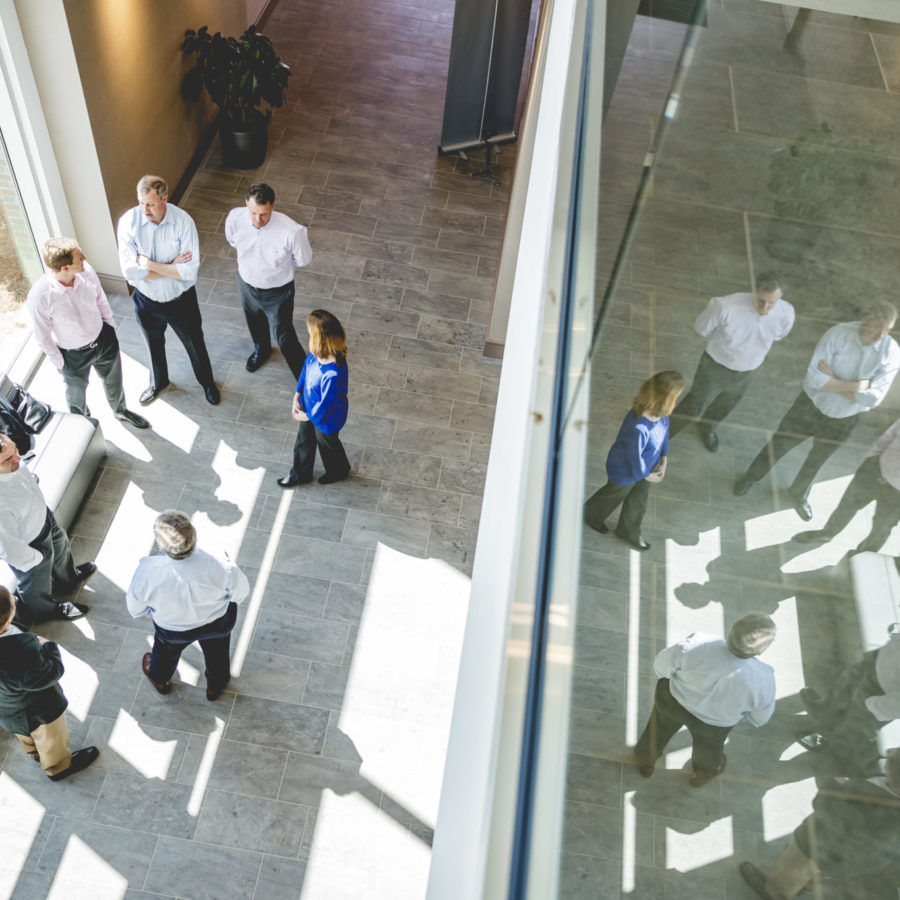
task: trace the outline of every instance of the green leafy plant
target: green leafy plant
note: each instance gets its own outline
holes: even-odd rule
[[[271,108],[281,107],[284,101],[290,70],[275,53],[271,40],[251,26],[240,38],[224,37],[220,32],[210,35],[207,25],[197,31],[187,30],[181,49],[186,57],[195,56],[197,65],[183,76],[182,97],[196,102],[205,87],[213,102],[218,106],[233,130],[240,131],[252,129],[255,119],[264,114],[267,123],[271,118]],[[258,109],[263,102],[269,105],[264,112]]]

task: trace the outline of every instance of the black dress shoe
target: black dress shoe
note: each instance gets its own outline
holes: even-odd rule
[[[701,438],[704,445],[709,452],[716,452],[719,448],[719,439],[715,431],[711,429],[701,429]]]
[[[723,753],[721,755],[719,764],[715,770],[695,770],[689,781],[690,785],[695,788],[701,787],[720,775],[725,769],[727,762],[727,756]]]
[[[771,895],[766,891],[765,886],[767,878],[766,874],[756,866],[747,861],[740,862],[739,871],[742,877],[749,887],[760,896],[772,900]]]
[[[810,521],[813,517],[813,512],[807,499],[805,497],[801,498],[793,498],[795,510],[803,521]]]
[[[142,670],[149,681],[160,694],[168,694],[171,689],[171,681],[164,684],[159,683],[152,677],[151,672],[152,652],[146,652],[142,659]]]
[[[151,385],[143,391],[139,398],[140,405],[144,406],[148,405],[157,399],[157,398],[168,385],[168,384],[157,387]]]
[[[226,681],[224,685],[215,690],[208,687],[206,689],[206,696],[207,700],[211,702],[215,702],[221,695],[225,687],[229,683]]]
[[[92,562],[87,562],[75,568],[78,583],[86,580],[92,576],[97,570],[96,564]]]
[[[821,733],[814,732],[798,738],[798,743],[807,750],[819,752],[825,750],[828,744],[827,740]]]
[[[288,489],[307,483],[312,479],[304,480],[292,478],[290,474],[277,479],[277,484],[284,489]]]
[[[270,355],[271,351],[262,354],[258,349],[248,358],[246,365],[246,370],[251,373],[257,370],[266,362]]]
[[[746,494],[754,483],[755,482],[744,475],[736,481],[733,487],[733,493],[737,496],[742,496]]]
[[[349,475],[349,471],[341,473],[325,473],[318,479],[318,483],[324,485],[339,482],[346,479]]]
[[[616,532],[616,536],[623,540],[634,549],[643,552],[651,548],[651,544],[643,539],[640,535],[633,539],[617,530]]]
[[[150,423],[143,417],[129,410],[125,409],[120,412],[116,413],[116,418],[122,421],[128,422],[138,429],[147,429],[150,427]]]
[[[91,746],[75,751],[72,755],[70,766],[66,769],[54,775],[47,776],[53,781],[60,781],[90,766],[99,756],[99,749],[94,746]]]
[[[216,385],[213,384],[204,388],[206,399],[212,405],[218,405],[221,399],[219,391]]]
[[[85,604],[79,604],[69,601],[64,601],[57,604],[57,608],[56,617],[65,620],[72,620],[80,618],[89,611],[89,607]]]
[[[819,712],[823,700],[813,688],[805,687],[800,690],[799,694],[801,701],[807,710],[811,712]]]
[[[648,778],[653,775],[655,768],[655,763],[646,763],[635,756],[635,758],[639,774],[644,778]]]

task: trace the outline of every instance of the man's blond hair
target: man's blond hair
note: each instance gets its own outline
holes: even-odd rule
[[[43,259],[46,265],[54,272],[61,271],[64,266],[73,264],[75,251],[84,254],[75,238],[63,237],[56,237],[46,241],[43,248]]]

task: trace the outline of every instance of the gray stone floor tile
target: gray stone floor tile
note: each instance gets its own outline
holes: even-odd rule
[[[91,818],[92,822],[101,825],[120,825],[126,822],[139,824],[141,830],[191,840],[198,821],[186,810],[187,792],[184,786],[136,775],[107,772]]]
[[[458,428],[491,435],[495,411],[493,407],[479,404],[466,403],[459,401],[454,401],[453,410],[451,414],[450,423],[451,428]]]
[[[297,659],[270,652],[263,652],[251,649],[247,653],[240,677],[233,676],[228,689],[237,693],[269,699],[296,702],[301,697],[308,674],[309,666],[307,660]]]
[[[280,613],[273,613],[263,610],[258,618],[251,647],[258,652],[340,664],[348,636],[348,626],[343,623],[312,619]]]
[[[375,409],[376,415],[392,418],[396,420],[414,421],[430,425],[445,426],[449,424],[453,404],[453,400],[416,394],[410,392],[381,389]]]
[[[306,862],[292,860],[267,854],[263,856],[255,892],[253,896],[254,900],[300,900],[306,866]]]
[[[400,364],[405,363],[413,365],[449,370],[456,373],[459,369],[460,359],[460,349],[441,342],[435,342],[412,338],[394,337],[391,342],[391,346],[388,353],[388,358],[391,362]]]
[[[256,744],[279,749],[296,750],[311,753],[319,753],[322,749],[329,718],[328,711],[275,701],[238,695],[225,731],[225,737],[230,740]]]
[[[433,522],[448,525],[455,525],[458,521],[461,499],[460,494],[393,483],[386,483],[383,487],[378,506],[378,512],[383,514]]]
[[[337,710],[341,709],[343,702],[349,671],[347,667],[339,665],[332,665],[322,662],[315,661],[310,664],[309,674],[302,696],[302,703],[306,706]]]
[[[168,695],[161,695],[143,678],[130,713],[141,725],[153,725],[170,730],[207,735],[216,729],[216,718],[227,714],[226,703],[231,694],[225,694],[215,707],[205,698],[205,680],[201,668],[198,687],[178,681],[176,675],[172,682],[172,689]],[[201,659],[191,657],[201,667]],[[182,658],[189,658],[185,652]]]
[[[471,575],[474,559],[476,539],[476,529],[472,527],[456,527],[452,525],[433,523],[430,528],[428,543],[426,554],[429,558],[435,558],[443,560],[458,568],[466,574]]]
[[[145,885],[148,891],[182,897],[189,896],[198,900],[216,900],[228,896],[252,897],[255,889],[262,859],[261,854],[237,850],[170,837],[161,837]]]
[[[356,510],[350,510],[342,541],[354,546],[372,549],[381,544],[401,552],[415,556],[424,556],[427,544],[427,533],[423,531],[420,523],[408,518],[403,518]]]
[[[420,315],[414,312],[406,312],[393,308],[359,305],[354,308],[345,326],[349,329],[357,330],[361,329],[411,337],[416,336],[419,325]]]
[[[100,756],[91,768],[128,775],[140,774],[165,780],[173,778],[178,772],[191,737],[189,733],[147,725],[134,725],[129,715],[120,712],[114,717],[92,716],[84,743],[99,747]]]
[[[291,803],[246,796],[209,789],[197,826],[196,840],[214,844],[296,858],[299,850],[307,815],[306,807]]]
[[[276,571],[308,575],[312,577],[357,583],[361,574],[365,559],[365,551],[348,545],[302,538],[286,534],[282,539],[274,564]]]
[[[352,793],[361,793],[377,804],[381,803],[381,791],[360,775],[360,759],[331,759],[290,752],[279,798],[310,807],[319,807],[322,793],[326,789],[340,795]]]
[[[448,318],[464,321],[468,319],[471,308],[472,301],[466,298],[415,290],[407,287],[403,292],[401,308],[410,311],[442,316]]]
[[[367,586],[363,584],[347,584],[336,581],[331,583],[325,613],[325,617],[332,620],[346,622],[352,625],[357,625],[363,612],[366,596]]]
[[[287,755],[287,751],[227,740],[221,740],[218,744],[208,782],[210,788],[237,794],[270,798],[277,797],[280,787]],[[186,754],[177,781],[191,786],[195,783],[207,742],[198,736],[194,736]]]

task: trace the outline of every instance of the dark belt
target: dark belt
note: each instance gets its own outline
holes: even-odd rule
[[[51,512],[48,507],[44,524],[40,532],[28,545],[34,549],[37,549],[36,545],[37,545],[44,541],[48,536],[51,530],[52,524]]]
[[[78,348],[62,348],[69,352],[81,352],[96,348],[101,342],[103,328],[101,325],[101,330],[93,342]]]

